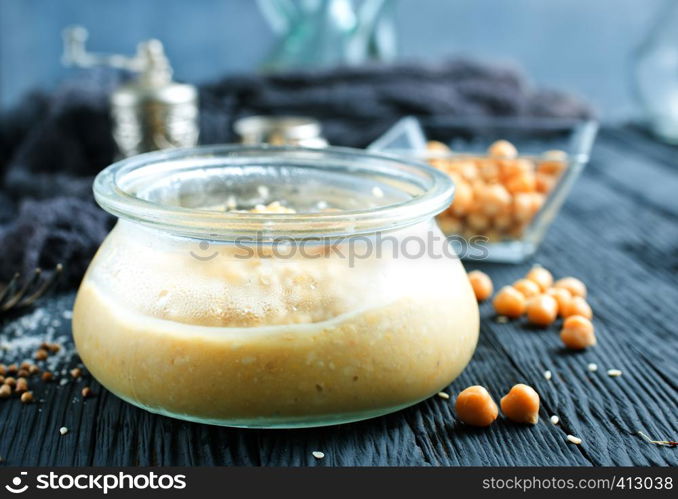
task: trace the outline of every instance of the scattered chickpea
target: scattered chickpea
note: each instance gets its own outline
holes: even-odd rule
[[[556,301],[558,305],[558,315],[561,317],[566,317],[569,313],[569,308],[572,301],[572,295],[567,289],[563,288],[549,288],[546,292],[546,294],[552,296]]]
[[[587,294],[587,290],[585,284],[580,280],[576,278],[572,277],[567,277],[560,279],[554,283],[554,287],[559,288],[564,288],[568,290],[573,296],[579,296],[585,298]]]
[[[47,382],[53,380],[53,373],[49,371],[45,371],[41,376],[42,381]]]
[[[17,372],[17,377],[22,377],[24,378],[28,377],[30,373],[29,373],[28,369],[20,368]]]
[[[33,400],[33,394],[31,391],[27,391],[23,393],[22,392],[20,399],[22,403],[27,404],[31,403]]]
[[[90,387],[85,387],[81,390],[81,394],[83,398],[84,399],[93,396],[93,392]]]
[[[552,275],[550,271],[543,267],[539,266],[535,266],[526,274],[526,279],[530,280],[537,284],[542,292],[546,292],[553,284],[554,280]]]
[[[455,405],[455,410],[458,418],[463,422],[472,426],[484,427],[488,426],[494,422],[498,415],[498,409],[496,404],[486,389],[481,386],[476,385],[467,388],[460,393],[457,397]]]
[[[0,387],[0,399],[5,399],[11,396],[12,391],[12,387],[10,385],[4,384]]]
[[[35,360],[42,361],[47,359],[48,357],[48,353],[46,349],[40,348],[34,354],[34,356]]]
[[[498,140],[491,145],[488,149],[489,155],[493,157],[510,158],[515,158],[518,154],[516,147],[510,142],[506,140]]]
[[[518,279],[512,286],[521,293],[527,300],[540,294],[541,291],[539,286],[531,280],[525,279]]]
[[[5,375],[7,374],[7,367],[5,364],[1,364],[0,362],[0,375],[4,376]]]
[[[515,318],[520,317],[525,312],[526,306],[526,301],[524,295],[511,286],[505,286],[498,292],[493,301],[493,305],[497,314]]]
[[[70,374],[72,378],[76,379],[81,377],[82,373],[82,372],[80,368],[74,368],[70,370]]]
[[[30,375],[34,375],[39,373],[40,372],[40,368],[37,365],[33,364],[31,365],[30,365],[28,370]]]
[[[573,315],[565,319],[560,335],[561,339],[567,348],[575,350],[582,350],[596,344],[596,339],[593,325],[590,320],[585,317],[577,315]]]
[[[31,363],[27,361],[23,361],[20,365],[20,369],[28,370],[31,364]]]
[[[501,399],[501,408],[503,413],[512,421],[522,423],[536,424],[539,418],[538,414],[540,405],[540,401],[539,396],[535,390],[529,386],[524,384],[516,384],[511,389],[508,394]]]
[[[583,316],[589,320],[593,318],[593,314],[592,310],[590,306],[585,299],[580,296],[573,297],[567,310],[567,314],[563,317],[567,317],[575,315]]]
[[[7,385],[13,388],[15,385],[16,387],[16,380],[14,377],[10,376],[7,376],[4,381],[4,385]]]
[[[544,294],[531,298],[527,303],[526,309],[529,322],[536,325],[544,327],[549,325],[554,322],[557,316],[558,308],[557,301],[551,295]]]
[[[7,374],[13,375],[17,373],[18,369],[18,368],[17,364],[10,364],[7,368]]]
[[[478,301],[483,301],[489,298],[493,291],[493,284],[491,278],[485,273],[475,269],[468,274],[469,280]]]
[[[5,377],[2,375],[0,375],[0,384],[4,384]]]

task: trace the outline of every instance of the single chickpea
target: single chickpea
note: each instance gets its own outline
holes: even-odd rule
[[[518,279],[513,285],[513,287],[523,294],[526,299],[529,299],[540,294],[541,292],[539,285],[533,281],[528,279]]]
[[[491,223],[489,217],[482,213],[477,213],[475,212],[468,215],[466,221],[469,228],[481,233],[490,227]]]
[[[508,394],[503,397],[500,403],[502,411],[509,420],[519,423],[537,424],[539,418],[538,414],[540,405],[540,401],[539,396],[535,390],[529,386],[524,384],[516,384],[511,389]]]
[[[540,172],[558,176],[567,166],[567,154],[562,151],[549,151],[543,155],[544,160],[538,163],[537,170]]]
[[[535,191],[537,187],[536,180],[536,176],[532,172],[528,172],[510,177],[506,179],[505,184],[506,188],[510,193],[515,194],[522,192],[529,193]]]
[[[493,219],[492,226],[500,232],[504,232],[512,226],[513,222],[512,217],[510,213],[504,213],[496,215]]]
[[[489,159],[482,159],[477,162],[479,175],[485,181],[489,183],[494,183],[498,181],[500,176],[500,169],[498,164],[493,160]]]
[[[487,239],[488,241],[493,243],[495,242],[499,242],[502,240],[502,236],[501,232],[493,228],[488,228],[490,229],[485,230],[483,234]]]
[[[513,238],[521,238],[529,222],[523,221],[514,221],[513,225],[508,231],[508,235]]]
[[[562,329],[560,333],[560,338],[567,348],[574,350],[582,350],[595,345],[596,341],[595,333],[593,325],[590,320],[582,316],[574,315],[565,319]]]
[[[475,269],[468,274],[469,280],[478,301],[483,301],[490,297],[493,291],[493,284],[491,278],[483,272]]]
[[[469,425],[480,427],[487,427],[495,421],[498,415],[498,408],[488,392],[484,387],[475,385],[467,388],[460,393],[457,397],[455,405],[455,410],[458,418],[463,422]]]
[[[572,295],[567,289],[563,288],[549,288],[545,293],[551,296],[555,299],[558,305],[558,316],[562,317],[566,317],[568,314],[570,305],[572,301]]]
[[[488,149],[488,153],[491,157],[510,158],[515,158],[518,154],[516,147],[510,142],[506,140],[498,140],[491,145]]]
[[[580,296],[576,296],[572,298],[566,314],[564,317],[567,317],[577,315],[582,316],[590,320],[593,318],[593,314],[592,310],[590,306],[585,299]]]
[[[545,151],[542,155],[544,159],[559,161],[567,161],[568,157],[568,152],[561,150],[554,149]]]
[[[502,160],[500,164],[500,171],[501,175],[504,180],[512,177],[526,174],[532,172],[534,168],[533,164],[530,160],[519,158],[512,160]]]
[[[472,189],[468,182],[461,180],[455,182],[455,192],[453,202],[451,206],[452,211],[456,214],[463,214],[468,212],[474,201],[474,194]]]
[[[585,299],[587,294],[587,289],[584,283],[580,280],[576,278],[572,277],[566,277],[561,279],[560,279],[554,283],[554,287],[559,288],[564,288],[568,290],[573,296],[579,296]]]
[[[427,142],[426,146],[428,150],[428,151],[435,152],[449,153],[451,151],[449,147],[445,144],[439,141],[432,140]]]
[[[535,177],[536,181],[535,186],[537,191],[541,193],[546,194],[550,192],[555,186],[557,182],[557,177],[553,175],[544,173],[538,172]]]
[[[454,169],[463,179],[467,181],[471,181],[477,178],[479,173],[477,167],[473,161],[464,160],[462,161],[456,161],[454,164]]]
[[[557,301],[552,296],[545,294],[544,294],[533,297],[528,301],[526,306],[527,316],[530,323],[540,326],[545,327],[554,322],[557,316],[558,308]]]
[[[519,193],[514,196],[513,203],[513,211],[515,216],[518,221],[529,221],[532,216],[532,208],[533,202],[530,193]]]
[[[540,210],[543,205],[546,198],[544,194],[536,192],[532,192],[531,195],[531,203],[532,217]]]
[[[493,301],[493,305],[495,310],[498,315],[502,315],[514,318],[520,317],[525,312],[526,304],[526,300],[524,295],[512,286],[504,286],[496,295]]]
[[[550,271],[543,267],[537,265],[532,268],[526,275],[526,279],[535,282],[539,287],[542,292],[546,292],[553,284],[554,280],[552,275]]]
[[[491,184],[484,189],[481,201],[484,213],[490,216],[506,212],[510,206],[512,201],[512,198],[508,191],[500,184]]]

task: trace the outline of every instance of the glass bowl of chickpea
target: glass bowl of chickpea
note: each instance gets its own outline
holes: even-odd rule
[[[587,163],[598,126],[595,121],[571,119],[530,118],[423,118],[405,117],[368,148],[426,162],[449,175],[456,185],[453,203],[437,217],[438,225],[447,236],[454,239],[463,258],[505,262],[520,262],[532,255],[537,249],[580,173]]]

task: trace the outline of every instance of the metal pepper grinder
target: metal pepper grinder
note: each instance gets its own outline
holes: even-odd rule
[[[65,28],[63,33],[64,43],[63,64],[87,68],[100,64],[139,73],[136,78],[118,87],[112,94],[110,99],[114,138],[122,155],[129,156],[160,149],[195,146],[198,138],[198,95],[196,87],[172,81],[172,70],[160,41],[153,39],[139,43],[136,55],[132,57],[115,54],[99,54],[88,52],[84,46],[89,33],[81,26]]]

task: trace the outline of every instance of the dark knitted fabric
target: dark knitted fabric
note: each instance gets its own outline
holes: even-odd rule
[[[18,271],[26,272],[37,266],[48,268],[61,261],[66,268],[63,286],[76,286],[100,242],[112,225],[113,219],[94,204],[91,193],[91,183],[94,175],[116,158],[108,109],[108,95],[123,78],[122,74],[108,70],[89,70],[67,82],[51,95],[32,94],[16,109],[0,117],[0,169],[3,187],[0,193],[0,244],[4,251],[0,264],[0,282]],[[298,114],[316,117],[322,121],[325,134],[331,144],[362,147],[370,143],[404,115],[435,116],[518,116],[589,117],[592,110],[571,95],[532,88],[519,70],[462,60],[455,60],[441,65],[417,64],[336,69],[332,71],[232,77],[201,87],[200,141],[204,144],[236,141],[232,128],[233,122],[239,117],[252,114]]]

